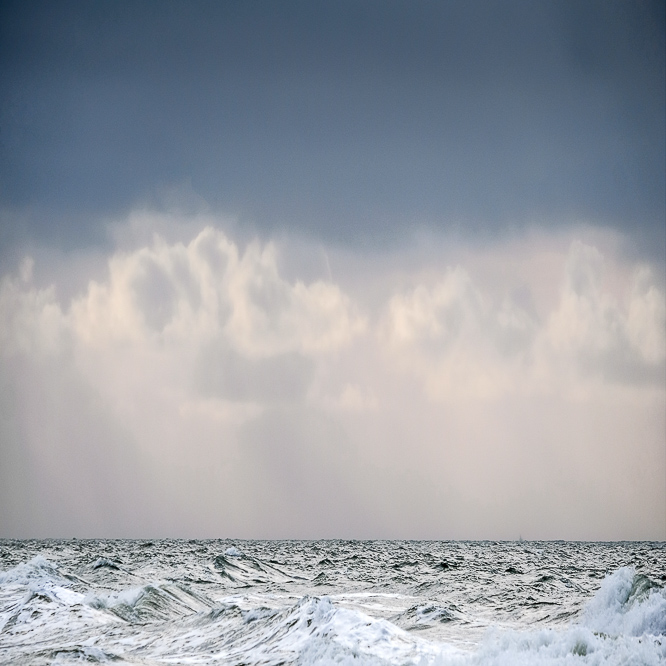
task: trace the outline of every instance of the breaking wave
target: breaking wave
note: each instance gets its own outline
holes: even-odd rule
[[[577,610],[568,610],[569,624],[521,622],[512,628],[505,622],[484,623],[473,611],[474,594],[480,597],[485,589],[468,574],[469,606],[415,597],[417,587],[366,588],[363,593],[337,589],[326,595],[314,594],[322,568],[340,568],[342,558],[322,558],[313,553],[309,565],[293,573],[280,562],[247,554],[234,546],[210,555],[206,565],[196,559],[180,570],[180,579],[143,581],[140,585],[125,584],[116,589],[106,589],[107,584],[117,585],[116,575],[126,570],[126,584],[154,572],[148,556],[138,562],[92,556],[71,574],[63,560],[56,562],[40,555],[0,573],[0,664],[41,664],[85,661],[146,664],[205,663],[364,665],[474,666],[569,665],[657,665],[666,661],[666,592],[661,581],[629,566],[620,567],[605,577],[595,593]],[[199,588],[183,581],[196,564],[218,574],[220,584],[198,576]],[[470,640],[451,641],[433,638],[429,632],[452,629]],[[534,576],[533,590],[553,582],[554,574]],[[106,570],[112,577],[101,583],[96,576]],[[463,576],[463,565],[445,569]],[[576,583],[569,577],[563,579],[574,588]],[[418,565],[411,561],[399,570]],[[396,614],[392,603],[403,607]],[[507,574],[487,572],[488,577]],[[181,563],[189,563],[185,553]]]

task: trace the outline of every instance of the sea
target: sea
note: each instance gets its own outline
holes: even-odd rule
[[[437,665],[649,665],[666,663],[666,542],[591,543],[559,541],[358,541],[136,540],[0,540],[0,664],[67,664],[71,663],[160,664]]]

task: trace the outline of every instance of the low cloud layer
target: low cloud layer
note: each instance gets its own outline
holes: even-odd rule
[[[299,278],[292,241],[240,243],[211,222],[184,242],[169,242],[156,235],[151,243],[112,252],[105,277],[92,280],[69,301],[58,297],[58,285],[37,285],[35,262],[29,256],[0,282],[0,475],[0,532],[4,535],[157,535],[180,536],[482,538],[666,538],[665,426],[666,308],[663,284],[647,264],[635,265],[584,240],[548,237],[517,239],[511,248],[464,249],[443,255],[418,270],[387,260],[381,269],[349,256],[331,268],[326,252],[306,245],[306,254],[326,257],[320,277]],[[336,282],[338,264],[347,268]]]

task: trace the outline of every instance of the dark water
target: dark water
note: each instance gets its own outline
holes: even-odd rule
[[[204,541],[71,540],[65,541],[0,541],[0,664],[43,664],[85,661],[142,664],[311,664],[657,664],[666,662],[666,543],[650,543],[331,541]]]

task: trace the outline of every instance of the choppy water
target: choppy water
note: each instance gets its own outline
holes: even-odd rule
[[[141,664],[452,664],[658,664],[666,662],[666,543],[477,542],[345,541],[198,541],[72,540],[68,541],[0,541],[0,664],[45,664],[84,661]]]

